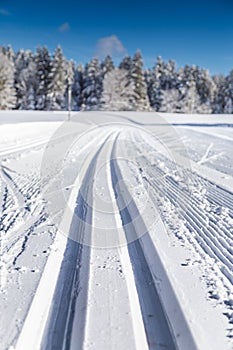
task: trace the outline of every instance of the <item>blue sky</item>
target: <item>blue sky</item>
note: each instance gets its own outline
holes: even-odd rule
[[[74,1],[68,0],[64,1],[46,0],[34,1],[30,0],[0,0],[0,45],[11,44],[15,50],[22,48],[35,50],[38,45],[46,45],[52,52],[57,45],[61,44],[65,55],[68,59],[72,58],[77,62],[84,63],[96,54],[101,58],[107,53],[111,53],[117,63],[125,53],[133,55],[139,47],[142,52],[145,66],[152,67],[158,54],[166,60],[170,58],[174,59],[178,66],[186,64],[194,64],[208,68],[212,74],[221,73],[227,74],[233,67],[233,0],[214,0],[210,1],[202,0],[160,0],[139,0],[96,1],[78,0]]]

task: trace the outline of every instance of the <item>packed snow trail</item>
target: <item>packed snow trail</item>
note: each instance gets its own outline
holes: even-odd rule
[[[132,199],[127,203],[129,197],[124,186],[117,163],[115,151],[115,145],[123,128],[111,127],[110,131],[106,130],[107,137],[103,140],[98,149],[94,148],[88,155],[87,165],[83,166],[79,190],[73,189],[78,194],[74,210],[74,217],[71,222],[69,236],[75,238],[78,242],[68,239],[64,253],[47,321],[43,331],[42,338],[33,343],[33,330],[37,329],[32,318],[25,322],[33,325],[30,334],[32,341],[31,345],[35,349],[74,349],[79,348],[90,349],[115,349],[119,347],[131,349],[186,349],[187,343],[190,349],[196,349],[192,336],[181,310],[176,312],[181,314],[179,327],[184,331],[178,338],[176,325],[172,325],[166,312],[166,306],[162,302],[154,280],[154,272],[149,265],[144,253],[149,242],[142,246],[145,239],[140,244],[140,233],[136,232],[138,228],[133,226],[134,219],[133,215],[138,214],[137,223],[141,221],[140,227],[146,228]],[[21,334],[16,349],[23,349],[27,340],[28,327]],[[179,307],[174,294],[174,308]],[[40,291],[49,297],[47,289]],[[95,194],[97,189],[102,189],[102,193]],[[117,186],[122,182],[121,189]],[[133,224],[128,226],[129,221]],[[101,204],[101,197],[104,198]]]
[[[72,229],[76,229],[82,242],[82,235],[90,236],[91,247],[68,240],[54,298],[53,305],[42,345],[43,349],[81,348],[102,349],[114,349],[118,347],[132,349],[176,349],[176,340],[169,325],[150,271],[144,256],[143,251],[138,242],[123,246],[119,248],[97,249],[101,245],[105,246],[117,245],[114,239],[118,239],[120,230],[122,231],[120,236],[123,240],[124,220],[122,213],[116,212],[117,205],[113,209],[115,198],[113,198],[117,185],[113,181],[117,180],[114,168],[110,168],[111,150],[106,140],[98,151],[94,154],[83,178],[77,201],[75,212],[80,209],[82,211],[76,213],[86,224]],[[108,210],[108,215],[104,215],[104,226],[94,220],[100,221],[98,204],[93,203],[93,187],[97,188],[105,183],[105,201],[109,203]],[[104,170],[106,176],[97,177],[94,169],[100,169],[102,163],[108,164]],[[98,225],[106,228],[101,230],[101,237],[98,231]],[[196,349],[190,341],[190,348]],[[108,230],[113,231],[110,238]],[[103,159],[102,152],[107,157]],[[97,213],[92,210],[96,207]],[[111,181],[110,169],[112,173]],[[87,204],[92,202],[92,206]]]
[[[14,317],[13,310],[14,302],[8,309],[17,329],[8,321],[10,327],[3,337],[5,350],[11,345],[17,350],[33,349],[94,349],[148,349],[207,350],[230,349],[231,345],[224,338],[232,339],[232,245],[233,205],[231,189],[205,177],[192,170],[180,137],[162,121],[154,123],[150,114],[143,118],[111,113],[82,113],[76,122],[64,123],[54,134],[47,144],[46,135],[27,140],[1,149],[1,228],[5,229],[1,242],[1,269],[2,295],[6,305],[22,294],[25,309],[19,301]],[[30,295],[26,296],[26,282],[32,270],[36,277],[31,283]],[[14,286],[14,278],[17,282],[15,292],[8,290],[8,286]],[[34,171],[41,166],[41,179]],[[39,268],[30,267],[35,259]],[[220,303],[224,316],[217,310]],[[32,174],[26,171],[32,166]],[[42,260],[41,250],[46,253]],[[199,170],[206,169],[199,164]],[[22,306],[24,313],[18,313]],[[214,304],[207,300],[207,295]]]

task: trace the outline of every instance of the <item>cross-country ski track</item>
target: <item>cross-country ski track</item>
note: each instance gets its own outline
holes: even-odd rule
[[[15,147],[11,139],[5,147],[0,148],[1,168],[1,290],[3,303],[2,314],[8,315],[9,330],[0,334],[1,344],[0,349],[31,350],[63,349],[80,350],[130,349],[145,350],[150,349],[203,350],[232,349],[232,293],[233,277],[232,273],[233,257],[232,252],[233,215],[232,178],[228,173],[225,183],[221,183],[222,173],[200,163],[190,160],[185,145],[185,132],[190,130],[188,126],[174,128],[155,114],[146,113],[146,118],[125,113],[86,112],[75,114],[70,122],[61,122],[61,112],[53,128],[51,118],[42,121],[43,135],[39,132],[33,139],[19,140]],[[31,271],[36,272],[31,282],[27,284]],[[46,123],[50,125],[49,135],[45,133]],[[14,316],[14,308],[7,306],[12,302],[17,310]],[[28,136],[30,131],[30,121],[27,116]],[[15,296],[7,286],[16,288]],[[24,302],[21,307],[20,296],[21,291]],[[37,269],[31,267],[32,262],[38,265]],[[21,115],[17,125],[23,124]],[[230,142],[231,133],[224,142]]]

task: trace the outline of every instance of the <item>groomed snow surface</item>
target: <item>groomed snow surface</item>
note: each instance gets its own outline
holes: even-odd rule
[[[74,112],[68,122],[66,112],[1,111],[0,116],[0,200],[1,204],[0,229],[1,258],[0,263],[1,278],[0,295],[0,350],[81,349],[88,350],[129,349],[230,350],[233,346],[233,176],[233,115],[176,115],[145,112]]]

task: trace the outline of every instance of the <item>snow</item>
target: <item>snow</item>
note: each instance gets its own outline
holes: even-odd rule
[[[71,350],[78,344],[86,349],[107,348],[113,347],[147,349],[149,342],[159,342],[161,349],[164,341],[170,337],[177,344],[179,349],[228,350],[232,348],[233,329],[232,324],[233,292],[232,257],[233,209],[233,178],[232,165],[233,115],[186,115],[140,112],[86,112],[72,113],[71,122],[67,122],[67,112],[1,111],[0,116],[0,144],[1,256],[0,321],[2,325],[0,332],[1,349],[40,349],[42,345],[54,347],[59,340],[64,345],[69,337]],[[67,319],[59,318],[60,308]],[[60,304],[60,300],[72,300],[67,303]],[[157,322],[162,331],[156,333]],[[59,337],[50,337],[59,330]],[[160,311],[154,312],[155,303]],[[72,319],[71,306],[75,312]]]
[[[83,68],[81,64],[76,65],[72,60],[68,61],[63,55],[62,49],[59,44],[52,55],[46,46],[38,47],[34,54],[29,50],[20,49],[18,52],[14,52],[11,47],[0,47],[0,109],[35,110],[63,110],[67,109],[80,110],[95,110],[106,109],[117,110],[154,111],[174,113],[233,113],[233,83],[233,70],[226,76],[211,76],[208,70],[194,65],[191,66],[187,64],[183,67],[177,68],[174,60],[165,61],[158,55],[154,67],[144,70],[143,65],[143,58],[139,49],[133,57],[125,56],[119,64],[119,68],[115,67],[111,56],[107,56],[104,60],[100,61],[97,57],[92,58]],[[115,89],[119,89],[119,77],[114,72],[107,77],[112,71],[119,72],[119,75],[125,75],[122,80],[124,92],[122,98],[128,102],[120,103],[119,92],[110,99],[109,92],[114,95]]]

